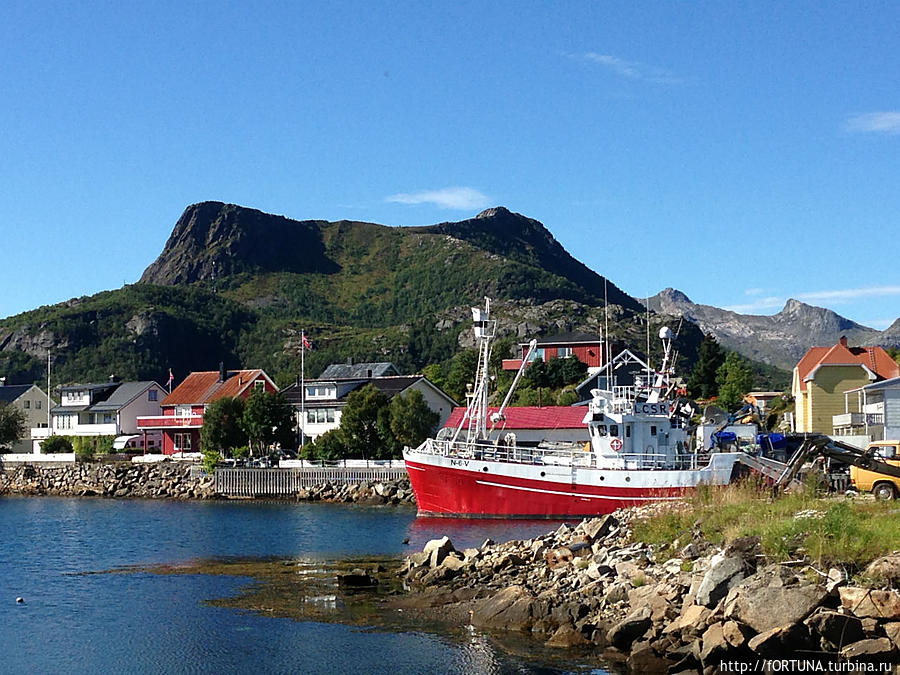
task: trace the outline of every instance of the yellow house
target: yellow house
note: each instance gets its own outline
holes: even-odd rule
[[[882,347],[849,347],[846,337],[841,337],[838,343],[830,347],[812,347],[801,359],[793,371],[792,392],[795,402],[795,431],[833,434],[833,416],[845,412],[844,392],[877,381],[900,376],[900,367]]]

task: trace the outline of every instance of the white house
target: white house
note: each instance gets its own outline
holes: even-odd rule
[[[166,395],[165,389],[154,381],[119,382],[111,381],[103,384],[74,384],[60,387],[60,404],[51,408],[51,429],[53,434],[72,436],[115,436],[114,447],[120,449],[130,443],[134,447],[139,434],[137,420],[138,416],[155,416],[161,413],[160,403]],[[157,451],[161,440],[155,435],[147,438],[147,450]],[[32,435],[38,443],[49,435],[46,429],[33,429]]]
[[[307,380],[302,386],[298,383],[282,390],[286,399],[295,409],[299,436],[301,432],[306,441],[313,440],[328,431],[340,426],[342,412],[350,393],[371,383],[390,398],[415,390],[420,391],[429,407],[439,415],[438,427],[442,427],[457,404],[453,399],[422,375],[403,376],[397,375],[378,376],[374,375],[368,376],[370,372],[377,372],[379,364],[357,364],[364,367],[362,377],[339,378],[335,377]]]
[[[844,391],[844,412],[833,416],[834,435],[843,441],[863,447],[871,441],[900,439],[900,376]]]

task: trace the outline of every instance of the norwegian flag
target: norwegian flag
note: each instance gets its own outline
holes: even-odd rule
[[[169,370],[169,374],[167,383],[170,387],[174,380],[174,376],[172,372],[171,367]]]
[[[310,343],[305,334],[302,333],[301,336],[303,347],[309,350],[313,349],[312,348]]]

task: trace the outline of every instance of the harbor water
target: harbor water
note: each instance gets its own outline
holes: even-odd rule
[[[250,581],[246,578],[208,574],[153,574],[141,568],[156,565],[190,565],[198,560],[232,558],[341,560],[372,556],[400,556],[421,549],[428,540],[447,533],[458,548],[480,545],[486,537],[499,541],[530,538],[556,528],[558,521],[464,521],[416,518],[413,509],[277,502],[198,502],[9,497],[0,501],[0,673],[28,673],[551,673],[581,671],[498,649],[490,640],[475,634],[468,641],[432,632],[388,630],[267,616],[263,613],[208,604],[213,600],[234,596]]]

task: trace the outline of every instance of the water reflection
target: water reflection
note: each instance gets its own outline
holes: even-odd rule
[[[498,543],[514,540],[524,540],[540,536],[557,529],[564,523],[577,524],[581,519],[572,520],[469,518],[450,518],[416,517],[409,525],[407,529],[409,544],[412,551],[421,550],[429,540],[447,535],[457,550],[480,547],[486,539],[491,539]]]

